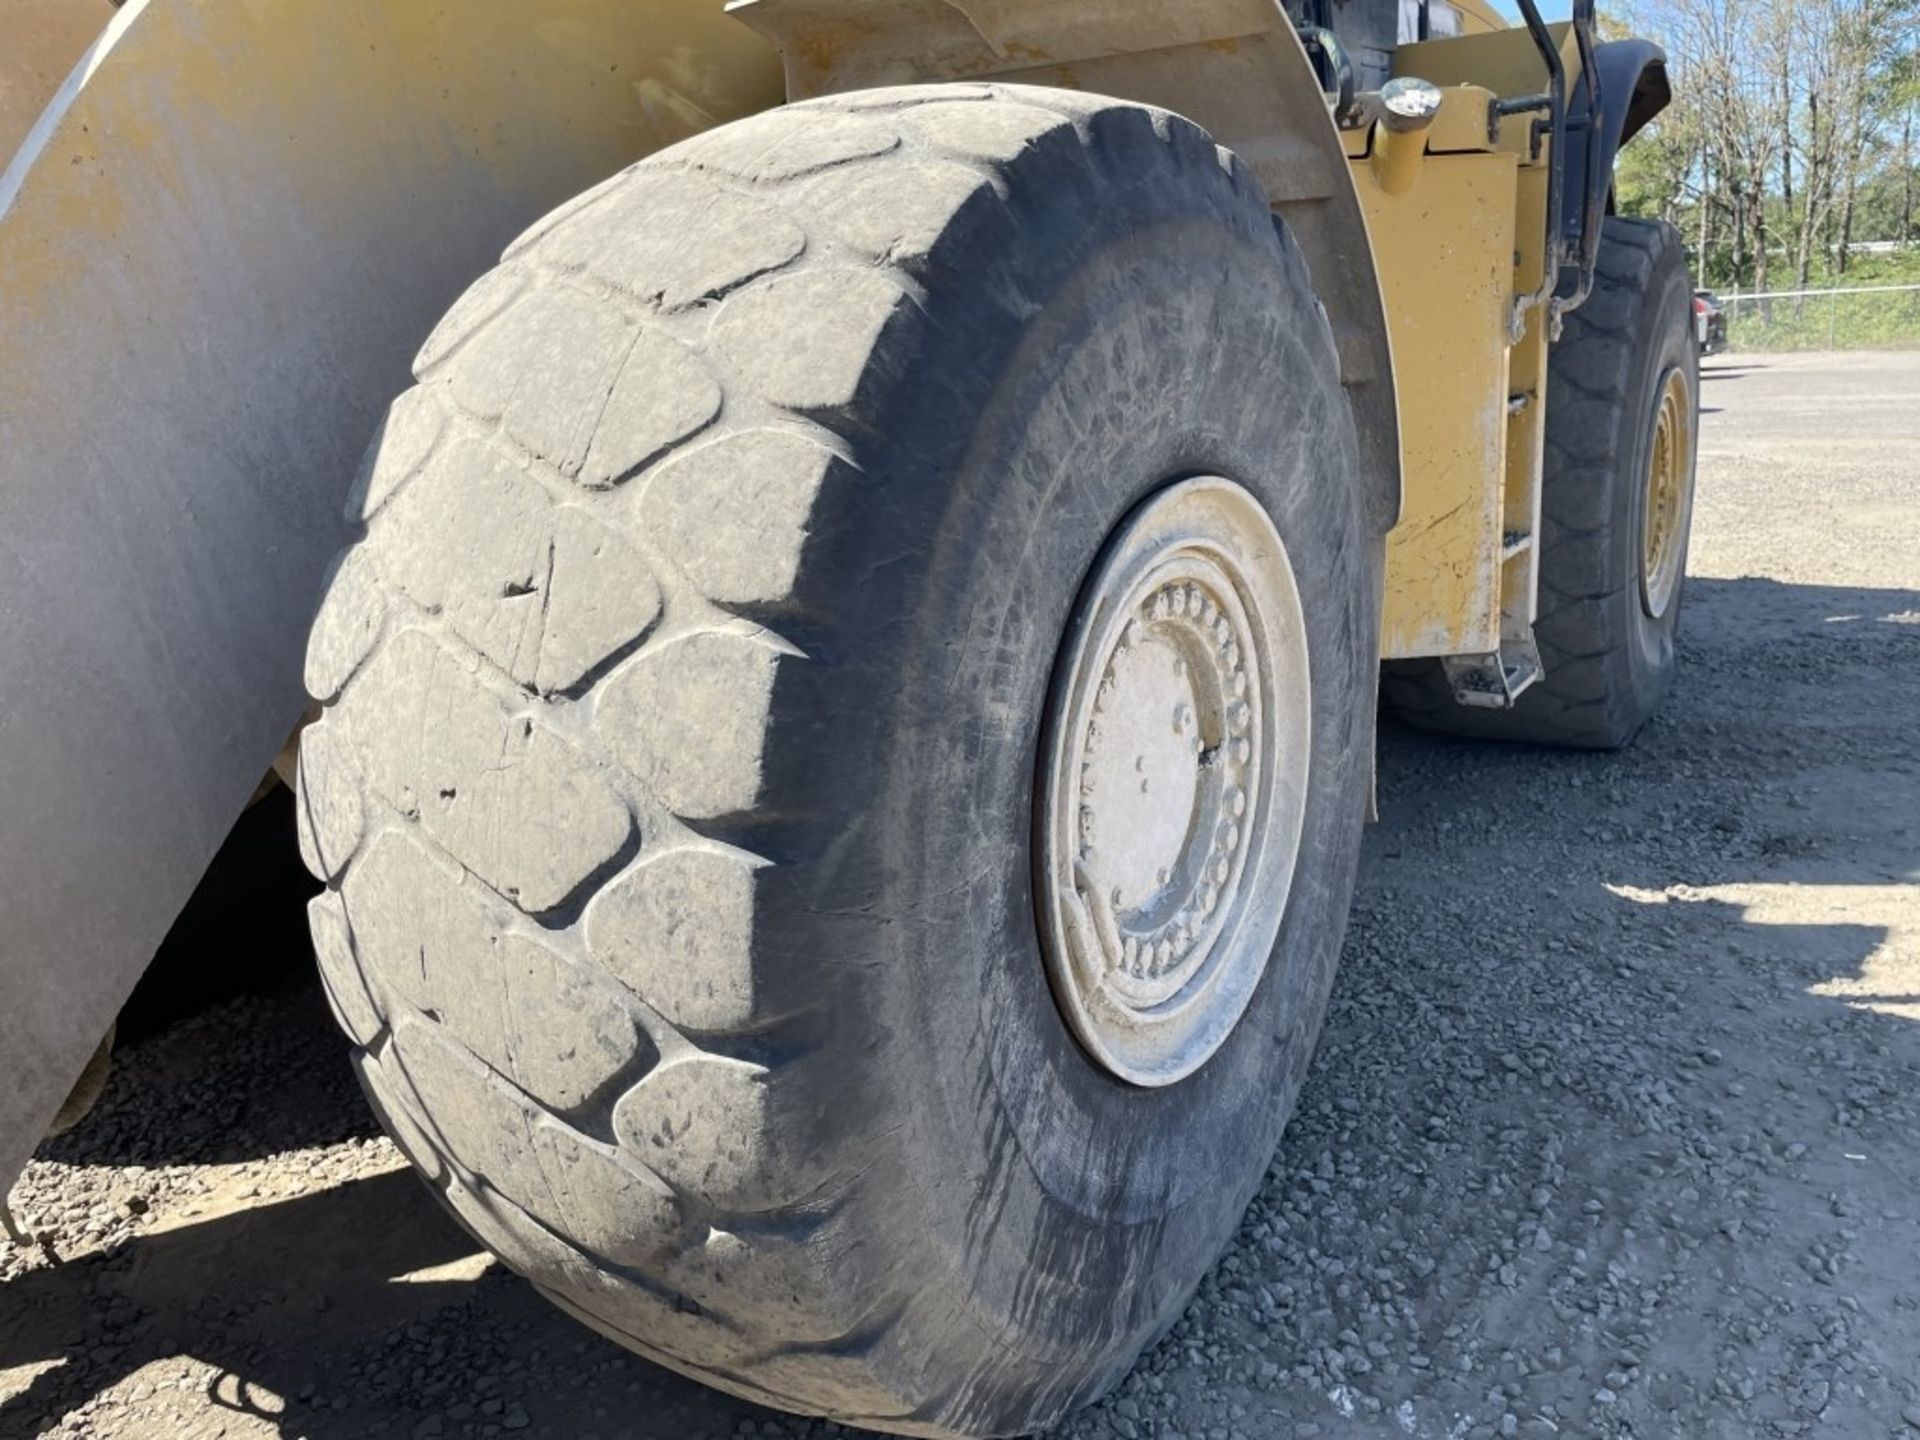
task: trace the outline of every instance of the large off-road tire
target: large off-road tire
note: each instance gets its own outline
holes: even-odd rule
[[[707,134],[629,169],[523,236],[430,337],[374,445],[352,505],[368,529],[334,574],[309,647],[308,687],[327,706],[301,748],[302,850],[328,887],[311,908],[320,968],[370,1095],[393,1136],[474,1234],[568,1311],[647,1356],[745,1397],[906,1433],[1011,1434],[1045,1426],[1110,1385],[1166,1326],[1231,1235],[1275,1148],[1319,1027],[1349,903],[1369,770],[1377,541],[1364,531],[1352,419],[1302,260],[1245,168],[1184,120],[1115,101],[1021,88],[939,87],[806,103]],[[1297,862],[1265,975],[1219,1049],[1178,1084],[1123,1084],[1079,1047],[1051,993],[1036,922],[1036,790],[1052,677],[1079,593],[1116,524],[1189,475],[1228,476],[1264,506],[1290,557],[1311,668],[1310,714],[1286,737],[1305,793]]]
[[[1401,715],[1426,728],[1469,737],[1597,749],[1622,748],[1650,721],[1672,684],[1693,493],[1699,385],[1688,273],[1681,236],[1665,223],[1606,217],[1592,296],[1568,317],[1549,357],[1538,614],[1534,631],[1545,675],[1505,710],[1459,705],[1438,661],[1401,662],[1386,666],[1382,691]],[[1661,505],[1649,478],[1670,459],[1672,482]],[[1658,544],[1648,544],[1650,502]]]

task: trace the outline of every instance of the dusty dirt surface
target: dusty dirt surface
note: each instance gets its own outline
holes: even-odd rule
[[[1387,727],[1381,759],[1381,806],[1328,1029],[1296,1119],[1238,1238],[1178,1326],[1114,1395],[1067,1426],[1068,1436],[1212,1440],[1277,1436],[1920,1437],[1920,355],[1729,359],[1711,364],[1681,682],[1665,714],[1627,755],[1611,757],[1459,746]],[[782,1436],[830,1431],[703,1391],[584,1332],[478,1255],[375,1131],[293,939],[212,929],[237,968],[290,976],[129,1042],[97,1116],[41,1152],[14,1201],[63,1259],[0,1247],[0,1434],[147,1436]]]

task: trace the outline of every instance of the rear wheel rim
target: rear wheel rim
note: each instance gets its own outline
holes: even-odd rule
[[[1160,491],[1119,526],[1085,588],[1068,629],[1050,707],[1037,814],[1039,921],[1049,980],[1066,1021],[1092,1059],[1115,1077],[1145,1088],[1172,1084],[1199,1069],[1229,1037],[1263,977],[1286,903],[1303,826],[1310,736],[1310,686],[1304,616],[1291,563],[1269,516],[1249,491],[1227,479],[1200,476]]]
[[[1658,389],[1648,464],[1642,522],[1641,593],[1643,607],[1650,618],[1660,619],[1671,606],[1680,582],[1689,509],[1693,443],[1693,411],[1690,388],[1684,371],[1676,365],[1665,373]]]

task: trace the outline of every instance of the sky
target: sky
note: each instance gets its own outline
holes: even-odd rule
[[[1560,21],[1570,18],[1570,0],[1537,0],[1543,18],[1549,22]],[[1492,0],[1494,7],[1510,19],[1517,21],[1519,17],[1519,9],[1509,0]]]

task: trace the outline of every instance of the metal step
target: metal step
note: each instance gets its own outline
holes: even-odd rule
[[[1487,654],[1443,657],[1443,667],[1459,704],[1480,708],[1510,708],[1524,691],[1543,676],[1544,670],[1533,637],[1530,633],[1521,638],[1504,640],[1500,651]]]

